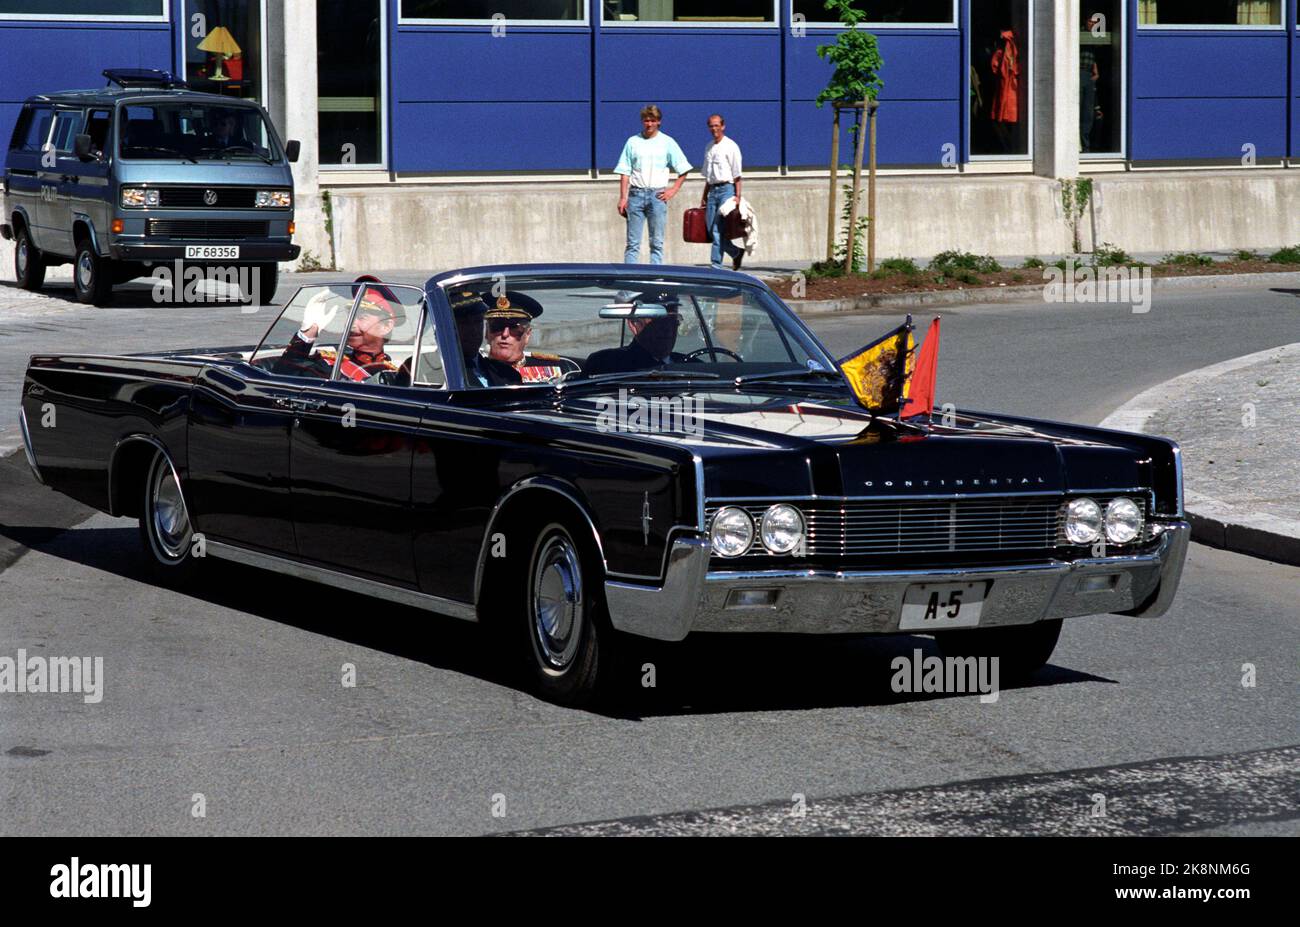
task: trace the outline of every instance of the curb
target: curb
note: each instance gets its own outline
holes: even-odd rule
[[[1245,510],[1196,491],[1184,489],[1184,505],[1186,516],[1192,527],[1192,540],[1214,547],[1289,565],[1300,566],[1300,521]],[[1105,418],[1098,427],[1122,431],[1143,432],[1148,421],[1171,402],[1185,395],[1187,389],[1267,358],[1280,357],[1300,362],[1300,343],[1292,343],[1201,368],[1171,379],[1137,395]]]
[[[860,296],[823,300],[783,300],[801,316],[888,311],[917,307],[1001,303],[1043,298],[1044,284],[988,287],[973,287],[966,289],[921,291],[895,294],[865,294]],[[1238,287],[1300,286],[1300,270],[1285,272],[1153,277],[1153,291],[1192,289],[1214,289]],[[764,278],[770,285],[775,279]]]

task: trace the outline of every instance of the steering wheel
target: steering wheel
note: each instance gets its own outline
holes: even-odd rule
[[[717,346],[699,348],[687,353],[684,358],[684,362],[698,362],[698,357],[705,354],[712,354],[716,352],[722,353],[730,357],[737,362],[744,363],[743,357],[735,352],[723,347]]]

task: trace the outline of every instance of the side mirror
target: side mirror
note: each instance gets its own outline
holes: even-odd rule
[[[300,154],[301,144],[299,140],[290,140],[286,143],[285,152],[288,161],[293,162],[297,162]]]
[[[74,143],[73,152],[76,157],[83,161],[93,160],[94,157],[91,152],[92,146],[92,140],[90,134],[79,134],[74,137]]]

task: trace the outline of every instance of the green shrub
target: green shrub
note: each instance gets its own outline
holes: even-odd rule
[[[959,277],[960,272],[987,273],[996,273],[1003,269],[993,257],[985,255],[976,255],[972,253],[953,250],[949,250],[936,255],[929,265],[930,270],[951,276]]]
[[[1096,246],[1093,255],[1093,266],[1117,266],[1138,267],[1145,265],[1141,262],[1137,261],[1123,249],[1108,242],[1102,242]]]
[[[1022,269],[1044,269],[1047,265],[1043,260],[1035,256],[1030,256],[1022,264]]]
[[[1283,248],[1269,256],[1268,261],[1272,263],[1287,264],[1300,264],[1300,246],[1289,246]]]
[[[813,263],[808,269],[807,276],[810,278],[816,278],[839,277],[844,275],[844,266],[842,261],[819,261]]]
[[[918,276],[922,272],[911,259],[902,257],[885,259],[871,275],[873,279],[885,279],[889,277],[901,275],[911,277]]]
[[[1259,260],[1259,255],[1254,251],[1246,249],[1241,249],[1236,252],[1235,256],[1235,260],[1240,261],[1255,261]]]
[[[1210,266],[1214,264],[1214,260],[1210,256],[1194,252],[1168,253],[1160,260],[1160,264],[1180,266]]]

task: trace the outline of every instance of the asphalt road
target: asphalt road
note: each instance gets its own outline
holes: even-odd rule
[[[104,699],[91,705],[75,694],[0,693],[0,834],[481,833],[561,828],[561,832],[714,833],[1300,833],[1297,569],[1193,545],[1175,608],[1161,620],[1099,616],[1068,621],[1050,667],[989,705],[972,696],[902,695],[889,689],[891,657],[934,648],[926,638],[830,640],[723,637],[650,652],[659,685],[635,693],[617,716],[555,708],[516,689],[501,675],[472,626],[266,573],[221,564],[201,586],[173,591],[145,579],[133,523],[90,514],[31,482],[19,455],[0,463],[0,654],[103,656]],[[939,397],[962,406],[1094,423],[1143,388],[1197,367],[1299,339],[1300,305],[1294,292],[1246,289],[1160,295],[1145,316],[1123,307],[1036,304],[962,308],[945,311]],[[97,311],[46,300],[8,300],[0,289],[0,406],[11,411],[27,354],[40,351],[130,351],[256,340],[271,318],[230,307],[156,308],[145,298]],[[814,327],[840,355],[887,329],[901,314],[815,320]],[[345,662],[356,665],[356,687],[340,684]],[[1242,686],[1244,663],[1254,665],[1255,685]]]

